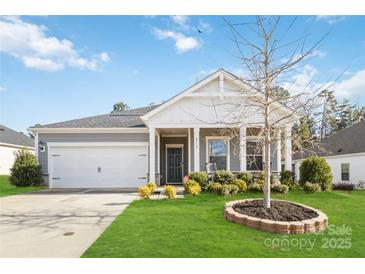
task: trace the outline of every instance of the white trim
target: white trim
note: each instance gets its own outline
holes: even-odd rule
[[[209,161],[209,146],[208,144],[209,140],[225,140],[227,145],[227,149],[226,162],[227,167],[226,170],[230,171],[230,137],[228,136],[205,136],[206,142],[206,161],[204,162],[208,163]]]
[[[162,134],[164,135],[160,135],[165,138],[166,137],[187,137],[187,135],[186,134],[182,134],[168,135],[169,134],[166,135]]]
[[[339,158],[350,157],[365,156],[365,152],[360,152],[358,153],[352,153],[337,155],[321,156],[319,154],[319,157],[328,158]],[[300,159],[293,159],[293,162],[298,163],[300,163],[306,159],[306,158],[302,158]],[[315,155],[311,155],[307,157],[308,159],[308,157],[312,156],[316,156]]]
[[[184,175],[184,144],[165,144],[165,184],[169,184],[167,174],[167,167],[168,163],[167,156],[167,149],[170,148],[181,148],[182,150],[182,158],[181,169],[182,179]]]
[[[246,133],[247,129],[246,125],[242,125],[240,128],[240,141],[239,139],[240,147],[239,154],[240,168],[240,172],[246,171],[247,169],[247,158],[246,160],[247,152],[247,138]]]
[[[34,145],[35,156],[38,162],[39,162],[38,151],[39,153],[39,144],[38,135],[37,131],[34,135],[35,139],[34,138],[34,143],[35,147]]]
[[[191,171],[191,162],[190,164],[191,160],[191,135],[190,128],[186,129],[188,130],[188,162],[187,160],[188,166],[188,173],[192,172]]]
[[[52,180],[53,175],[53,171],[52,167],[53,163],[51,155],[52,155],[51,150],[52,152],[52,146],[48,146],[47,158],[48,168],[47,173],[48,171],[48,180],[49,188],[53,188],[54,187],[53,178]]]
[[[48,148],[53,147],[109,147],[128,146],[132,147],[135,146],[149,146],[148,142],[48,142],[47,145]]]
[[[156,161],[155,155],[156,151],[155,144],[155,139],[156,129],[152,127],[150,127],[149,130],[149,182],[156,182],[156,172],[155,159]]]
[[[210,97],[220,97],[223,95],[219,92],[213,92],[209,93],[194,93],[186,95],[186,97],[203,97],[201,98]],[[247,97],[247,95],[231,92],[225,92],[224,95],[224,97],[241,97],[239,98]]]
[[[159,132],[158,131],[157,129],[156,133],[157,131],[157,170],[159,174],[160,177],[160,142],[161,136]]]
[[[194,130],[194,136],[193,134],[194,142],[194,172],[196,172],[200,171],[200,129],[199,127],[195,127]]]
[[[0,142],[0,146],[2,146],[16,148],[31,150],[34,150],[34,147],[31,147],[19,145],[12,144]]]
[[[34,133],[38,132],[39,133],[148,133],[148,129],[143,127],[144,128],[124,128],[120,127],[116,128],[117,127],[109,128],[30,128],[31,132]]]

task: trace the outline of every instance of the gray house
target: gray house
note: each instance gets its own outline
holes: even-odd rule
[[[255,129],[263,125],[263,113],[253,108],[249,101],[260,99],[247,96],[244,91],[249,88],[238,77],[222,69],[220,69],[162,104],[68,121],[44,125],[36,125],[31,128],[36,137],[36,154],[51,187],[58,188],[81,187],[137,187],[149,181],[154,181],[160,184],[181,183],[184,175],[191,171],[206,171],[206,163],[215,162],[219,169],[226,169],[235,172],[248,170],[255,171],[261,170],[263,166],[263,152],[260,148]],[[285,119],[274,129],[278,136],[285,135],[285,142],[281,145],[281,137],[271,148],[271,169],[275,172],[281,172],[281,149],[284,145],[285,157],[285,169],[291,169],[291,130],[293,121]],[[277,117],[286,117],[289,112],[283,105],[277,105],[272,112]],[[242,115],[237,106],[249,111],[250,115]],[[228,128],[238,134],[224,133]]]

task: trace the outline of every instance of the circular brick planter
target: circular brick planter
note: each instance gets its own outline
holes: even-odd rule
[[[300,221],[282,222],[284,221],[275,221],[266,219],[262,219],[254,217],[239,213],[232,208],[236,204],[259,199],[246,199],[244,200],[239,200],[233,201],[226,203],[225,207],[224,216],[226,220],[243,225],[254,228],[269,232],[283,234],[296,234],[311,233],[321,231],[325,229],[328,225],[328,219],[327,215],[320,211],[302,204],[281,200],[275,200],[278,201],[287,202],[293,204],[298,205],[315,211],[319,216],[314,218]]]

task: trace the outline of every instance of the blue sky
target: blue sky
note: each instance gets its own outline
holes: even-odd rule
[[[152,102],[158,103],[171,97],[216,69],[223,67],[235,73],[241,73],[242,69],[233,56],[234,47],[230,39],[230,33],[221,16],[82,16],[26,16],[22,17],[0,17],[0,123],[19,131],[25,131],[28,127],[38,123],[48,123],[89,116],[110,112],[114,103],[121,100],[133,107],[145,106]],[[305,30],[312,34],[308,39],[309,44],[331,30],[330,34],[316,53],[317,57],[295,75],[296,79],[306,79],[311,76],[317,84],[332,79],[344,72],[335,87],[338,99],[348,98],[365,106],[365,17],[321,16],[304,16],[298,18],[293,31],[288,34],[287,40],[295,38]],[[253,17],[226,17],[232,22],[251,21]],[[291,21],[293,17],[283,17],[283,25]]]

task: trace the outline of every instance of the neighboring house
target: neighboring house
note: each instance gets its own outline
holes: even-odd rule
[[[263,153],[253,147],[258,144],[253,129],[262,126],[263,116],[258,111],[239,123],[231,118],[229,123],[223,123],[222,117],[227,117],[229,103],[246,102],[253,100],[241,93],[248,88],[243,82],[227,71],[220,69],[167,101],[159,105],[140,108],[46,125],[36,125],[31,128],[36,140],[36,154],[49,181],[49,187],[111,187],[137,187],[149,181],[154,181],[160,184],[172,183],[181,184],[183,176],[192,171],[205,171],[207,162],[216,162],[219,169],[226,169],[235,172],[249,170],[255,171],[263,169]],[[285,133],[285,168],[291,170],[291,133],[292,121],[286,119],[275,129],[278,134]],[[281,168],[281,144],[279,140],[276,145],[271,145],[271,166],[273,171],[278,172]],[[221,128],[234,127],[235,123],[239,125],[239,137],[222,136]],[[279,117],[285,117],[291,112],[285,107],[277,104],[273,113]]]
[[[325,157],[332,170],[334,184],[343,183],[350,183],[362,188],[365,186],[365,121],[362,121],[322,140],[318,148],[313,151],[308,151],[304,153],[294,155],[295,172],[298,179],[300,178],[300,166],[303,160],[311,155],[321,156]]]
[[[23,134],[24,133],[17,132],[7,127],[0,125],[0,175],[10,175],[10,169],[13,165],[15,158],[15,152],[21,149],[25,149],[34,152],[34,140],[31,138]]]

